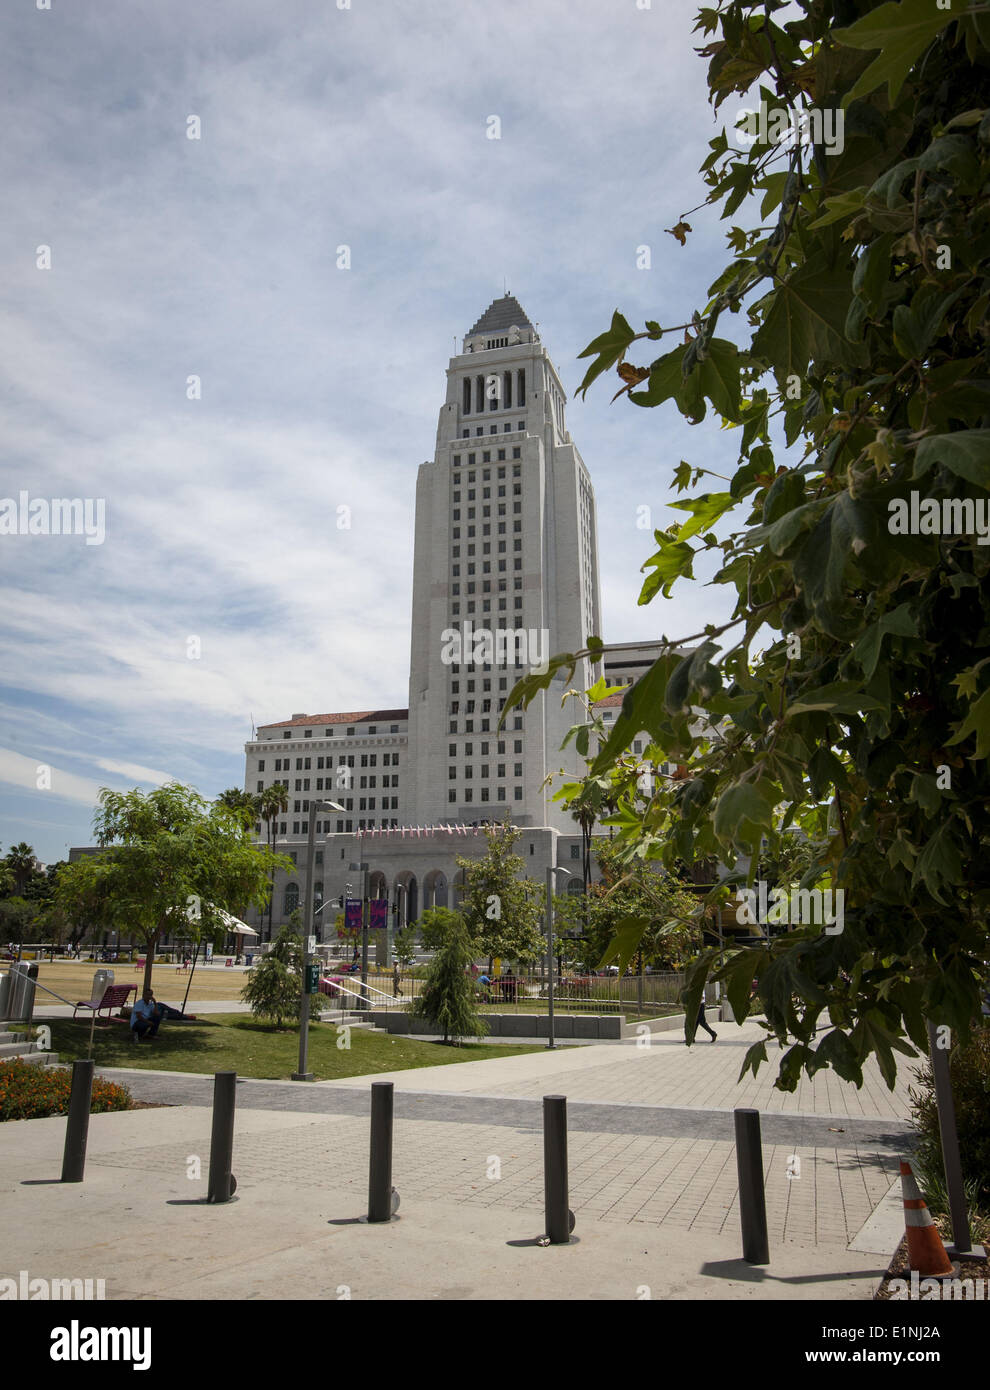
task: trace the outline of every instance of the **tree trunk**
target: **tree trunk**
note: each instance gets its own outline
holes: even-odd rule
[[[152,990],[152,973],[156,948],[161,932],[161,927],[148,938],[146,945],[146,955],[142,990]]]

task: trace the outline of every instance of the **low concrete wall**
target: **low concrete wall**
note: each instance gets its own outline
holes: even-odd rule
[[[684,1030],[686,1015],[682,1013],[650,1020],[637,1024],[624,1023],[622,1034],[623,1038],[636,1038],[644,1035],[639,1031],[645,1027],[650,1034]]]
[[[584,1015],[569,1013],[554,1016],[554,1033],[557,1038],[588,1038],[617,1041],[628,1034],[624,1015]],[[487,1024],[491,1037],[549,1037],[549,1020],[546,1014],[529,1015],[518,1013],[482,1013],[478,1016]],[[369,1011],[367,1016],[376,1026],[390,1033],[415,1033],[440,1036],[440,1030],[430,1026],[423,1020],[415,1020],[407,1011]]]

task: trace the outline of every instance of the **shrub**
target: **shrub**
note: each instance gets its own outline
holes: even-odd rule
[[[252,966],[241,994],[242,999],[249,1004],[255,1017],[272,1020],[277,1028],[281,1030],[285,1017],[299,1017],[301,997],[301,981],[298,975],[292,973],[278,956],[271,952]]]
[[[950,1070],[963,1177],[968,1190],[973,1192],[979,1205],[990,1208],[990,1024],[975,1029],[970,1042],[952,1047],[950,1055]],[[932,1070],[930,1064],[918,1070],[920,1090],[911,1089],[912,1116],[919,1135],[917,1153],[919,1163],[926,1173],[940,1175],[943,1170],[941,1144]]]
[[[462,1037],[481,1037],[488,1032],[487,1026],[478,1016],[474,998],[475,986],[469,973],[472,957],[471,945],[463,921],[457,914],[449,913],[447,919],[437,927],[441,942],[431,963],[423,991],[414,1002],[414,1012],[442,1030],[444,1043],[457,1041]]]
[[[26,1063],[21,1059],[15,1058],[0,1064],[0,1121],[36,1118],[67,1113],[71,1088],[71,1070],[52,1069]],[[126,1087],[95,1077],[93,1082],[91,1114],[131,1109],[131,1095]]]

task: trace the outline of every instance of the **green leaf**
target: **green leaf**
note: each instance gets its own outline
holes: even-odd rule
[[[705,358],[699,364],[701,390],[722,417],[737,422],[740,414],[740,373],[744,361],[734,343],[721,339],[714,339],[707,345]]]
[[[937,9],[933,0],[902,0],[899,5],[890,0],[862,17],[849,28],[833,30],[834,37],[843,45],[859,49],[881,49],[880,54],[864,72],[843,101],[843,106],[871,93],[886,81],[891,108],[895,104],[904,82],[917,61],[944,27],[958,16],[951,12]]]
[[[916,450],[914,477],[919,478],[936,464],[941,464],[968,481],[990,491],[990,429],[974,429],[927,437],[920,442]]]
[[[636,952],[643,936],[651,924],[649,918],[631,915],[621,919],[615,928],[613,936],[597,968],[601,969],[614,961],[618,964],[620,974],[623,974]]]
[[[589,368],[578,390],[580,394],[585,394],[592,383],[601,373],[617,363],[637,335],[620,312],[615,310],[610,330],[597,338],[579,354],[579,358],[596,355],[597,359]]]
[[[653,363],[646,389],[629,393],[629,399],[637,405],[645,407],[654,407],[679,394],[683,385],[682,364],[685,348],[683,343]]]
[[[714,812],[714,831],[719,840],[726,844],[744,848],[758,846],[762,837],[772,829],[774,808],[779,798],[779,791],[773,785],[763,781],[757,782],[748,781],[731,786],[720,796]]]
[[[677,531],[677,541],[685,541],[697,533],[710,530],[722,515],[733,507],[736,499],[729,493],[714,493],[683,501],[675,501],[667,504],[674,509],[691,512],[691,520],[684,522]]]
[[[795,270],[773,292],[770,308],[753,342],[753,354],[768,361],[780,381],[793,374],[803,378],[810,360],[842,359],[858,362],[862,355],[862,349],[848,342],[843,333],[852,292],[850,272],[829,266],[825,255],[820,253]]]
[[[832,713],[854,713],[864,710],[887,708],[884,703],[865,693],[857,682],[834,682],[801,696],[798,701],[786,707],[784,719],[817,711]]]
[[[655,532],[656,538],[660,548],[657,553],[646,561],[641,568],[655,571],[645,580],[638,602],[641,606],[647,603],[659,592],[665,597],[669,597],[671,588],[678,577],[693,577],[693,565],[694,551],[691,546],[663,532]]]
[[[590,776],[600,776],[614,765],[638,734],[645,729],[655,738],[658,734],[663,711],[666,686],[674,669],[679,663],[679,657],[668,651],[657,660],[644,676],[626,691],[620,713],[614,724],[607,740],[591,767]]]
[[[825,211],[816,219],[808,224],[810,229],[816,230],[845,219],[862,211],[869,189],[865,186],[827,197],[823,204]]]
[[[909,637],[918,636],[917,623],[908,604],[901,604],[891,612],[882,616],[876,623],[872,624],[853,647],[852,655],[861,665],[868,682],[872,678],[879,659],[883,636],[888,634]]]
[[[932,896],[940,903],[947,901],[942,896],[941,888],[959,884],[962,879],[962,861],[952,835],[952,823],[945,819],[923,849],[916,864],[912,878],[912,890],[924,885]]]
[[[952,738],[947,740],[946,746],[952,746],[963,742],[972,735],[976,734],[976,745],[972,757],[978,759],[990,758],[990,687],[969,708],[965,718]]]

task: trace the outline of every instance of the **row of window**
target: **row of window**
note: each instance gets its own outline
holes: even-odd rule
[[[371,725],[360,729],[360,736],[385,733],[384,726],[380,731],[378,725]],[[334,737],[336,731],[334,727],[329,726],[324,729],[324,737]],[[313,728],[305,728],[301,731],[304,738],[313,738]],[[396,724],[391,724],[388,729],[389,734],[397,734],[400,730],[400,726]],[[357,726],[353,726],[346,729],[346,736],[358,734]],[[293,735],[293,730],[283,730],[282,739],[291,739]]]
[[[488,802],[492,800],[499,802],[506,802],[505,787],[497,787],[493,798],[489,787],[481,787],[479,798],[481,802]],[[473,788],[467,787],[459,796],[456,788],[451,788],[448,793],[448,802],[454,804],[458,802],[469,803],[473,801]],[[520,802],[523,798],[523,787],[513,787],[513,799]]]
[[[361,818],[356,825],[359,830],[378,828],[386,829],[391,828],[397,828],[399,823],[397,818],[390,819],[386,817],[377,822],[373,819]],[[353,833],[355,827],[352,819],[339,819],[335,824],[334,828],[335,833]],[[332,834],[331,823],[328,819],[324,822],[317,822],[317,833]],[[293,822],[293,834],[298,835],[307,833],[309,827],[304,823]],[[284,835],[288,832],[286,823],[282,823],[280,827],[280,834]],[[292,854],[293,862],[296,857]]]
[[[462,752],[464,757],[472,757],[474,744],[469,742],[464,744]],[[479,746],[481,757],[489,754],[490,742],[482,741]],[[522,753],[523,745],[521,739],[515,739],[513,745],[514,753]],[[497,743],[497,753],[502,756],[506,750],[505,741],[500,739]],[[455,744],[448,744],[448,752],[450,757],[457,757],[457,748]]]
[[[360,758],[360,766],[364,768],[377,766],[377,753],[361,753]],[[399,766],[399,753],[382,753],[382,767]],[[291,771],[291,759],[286,758],[274,760],[274,772]],[[325,768],[329,770],[333,768],[333,756],[329,755],[325,758],[321,756],[317,758],[316,765],[318,770]],[[295,759],[295,771],[311,770],[311,757]],[[356,755],[348,755],[341,753],[338,757],[338,765],[356,766]],[[265,759],[258,762],[258,771],[262,773],[265,769]]]
[[[523,546],[523,541],[512,541],[512,549],[517,558],[512,561],[513,570],[523,570],[523,558],[519,553]],[[505,555],[509,548],[505,541],[499,541],[496,555]],[[477,533],[477,528],[470,524],[467,528],[467,539],[472,542]],[[491,523],[485,521],[481,528],[481,535],[492,535]],[[454,541],[460,541],[460,525],[456,525],[450,529]],[[482,555],[491,555],[492,550],[490,541],[481,548]],[[499,560],[499,570],[505,570],[505,560]]]
[[[516,388],[516,401],[518,405],[525,405],[525,369],[510,369],[500,373],[464,377],[462,383],[462,414],[469,415],[512,408],[513,383]]]
[[[514,479],[522,478],[521,462],[514,463],[512,474]],[[472,468],[476,467],[476,453],[468,453],[467,458],[467,467]],[[521,460],[521,446],[512,446],[512,460]],[[482,463],[487,464],[491,462],[491,450],[482,450]],[[460,469],[462,465],[461,455],[455,455],[452,460],[453,469]],[[461,473],[455,472],[452,479],[454,485],[458,486],[461,482]],[[490,481],[490,469],[483,469],[482,481]],[[506,471],[503,467],[497,470],[497,479],[502,480],[506,475]],[[476,473],[468,473],[467,483],[472,485],[476,480]],[[504,450],[498,449],[496,462],[504,460]],[[524,429],[521,423],[519,428]]]
[[[463,776],[464,781],[473,780],[474,773],[472,765],[464,765]],[[482,764],[479,768],[480,779],[485,780],[489,779],[490,769],[488,764]],[[522,763],[515,763],[513,767],[513,776],[517,777],[522,776]],[[505,778],[505,764],[497,764],[496,777]],[[449,780],[457,780],[457,768],[451,765],[448,770]]]
[[[469,717],[465,720],[463,729],[459,730],[457,717],[450,719],[448,731],[449,735],[455,735],[461,732],[467,734],[475,734],[474,719]],[[480,727],[477,732],[485,733],[492,732],[490,719],[486,717],[480,720]],[[512,725],[513,730],[521,730],[523,726],[522,716],[515,716]],[[519,669],[522,669],[521,663]]]
[[[489,426],[489,435],[497,435],[500,429],[496,423]],[[505,422],[502,427],[504,433],[509,433],[513,431],[513,426],[511,422]],[[478,438],[485,434],[484,426],[478,426],[475,430],[475,434]],[[468,439],[471,435],[470,429],[463,428],[461,434],[462,439]],[[521,422],[519,426],[520,431],[524,429],[524,424]]]

